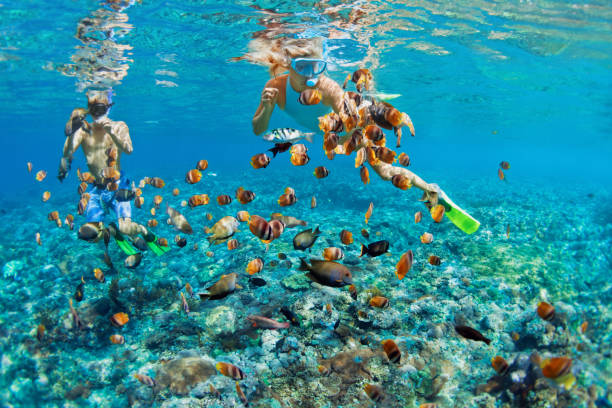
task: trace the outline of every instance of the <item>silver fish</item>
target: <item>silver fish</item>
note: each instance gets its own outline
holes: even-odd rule
[[[294,143],[300,140],[305,139],[312,143],[314,134],[314,132],[305,133],[295,129],[289,128],[277,128],[268,133],[266,133],[263,137],[264,140],[272,142],[287,142]]]

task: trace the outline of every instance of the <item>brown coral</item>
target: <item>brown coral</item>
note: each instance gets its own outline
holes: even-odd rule
[[[156,374],[156,380],[160,387],[165,388],[169,387],[172,393],[184,395],[188,393],[191,388],[197,384],[205,381],[216,372],[213,361],[204,359],[200,357],[189,356],[175,359],[163,364]]]

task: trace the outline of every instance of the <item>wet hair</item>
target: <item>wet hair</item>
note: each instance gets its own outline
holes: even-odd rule
[[[270,76],[274,77],[288,70],[291,64],[291,60],[295,58],[321,58],[323,54],[323,43],[322,38],[318,37],[314,38],[292,38],[284,37],[271,39],[262,37],[251,40],[248,45],[249,51],[240,57],[231,58],[230,61],[238,61],[245,60],[260,65],[269,67]]]
[[[88,104],[91,105],[98,103],[109,105],[113,102],[111,96],[112,90],[106,90],[102,91],[98,90],[91,90],[87,92]]]

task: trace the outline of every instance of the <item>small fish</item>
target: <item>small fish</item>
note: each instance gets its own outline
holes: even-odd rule
[[[343,244],[348,245],[352,244],[353,242],[353,237],[352,232],[351,232],[347,230],[342,230],[340,233],[340,239]]]
[[[202,177],[202,173],[197,169],[193,169],[188,171],[185,177],[185,181],[189,184],[194,184],[198,183],[201,179]]]
[[[158,177],[152,177],[154,178],[149,178],[148,184],[154,187],[158,188],[162,188],[166,185],[165,184],[164,180]]]
[[[455,326],[455,330],[458,334],[467,339],[475,341],[481,341],[489,345],[491,340],[487,338],[481,333],[475,329],[468,326],[457,325],[459,326]]]
[[[410,165],[410,157],[404,153],[402,152],[398,157],[397,159],[400,165],[407,167]]]
[[[33,166],[31,162],[27,162],[27,169],[29,173],[30,171],[31,173]]]
[[[35,240],[38,245],[41,246],[42,244],[41,240],[41,236],[39,232],[36,232],[35,236]]]
[[[134,203],[137,208],[142,208],[142,207],[144,203],[144,197],[140,196],[135,198]],[[79,205],[80,207],[80,202]],[[82,212],[81,213],[82,215]]]
[[[364,238],[368,239],[370,236],[369,232],[364,228],[362,229],[361,230],[361,234]]]
[[[375,296],[371,298],[369,302],[370,306],[380,308],[385,308],[389,306],[389,299],[385,297],[381,296]]]
[[[237,240],[235,239],[231,239],[227,241],[227,246],[228,250],[233,250],[237,248],[238,248],[239,244]]]
[[[273,220],[278,220],[282,221],[286,228],[292,228],[298,226],[303,226],[307,225],[307,222],[296,218],[291,216],[285,216],[280,213],[272,213],[270,217]]]
[[[147,375],[143,374],[136,373],[134,376],[139,382],[152,388],[155,388],[157,384],[155,380],[151,377]]]
[[[253,275],[260,272],[263,268],[264,264],[263,259],[258,257],[254,259],[249,262],[246,268],[246,272],[250,275]]]
[[[321,102],[322,98],[322,94],[318,89],[314,89],[308,88],[301,92],[298,98],[298,102],[304,105],[315,105]]]
[[[354,300],[356,300],[358,295],[356,287],[353,283],[352,285],[350,285],[348,289],[351,296]]]
[[[353,284],[352,279],[352,275],[346,266],[336,262],[311,259],[311,264],[307,263],[304,258],[300,258],[301,262],[300,266],[298,270],[309,272],[305,275],[312,280],[322,285],[334,287],[340,287]]]
[[[511,336],[512,340],[516,342],[517,341],[520,339],[520,335],[516,332],[513,331],[511,334]]]
[[[250,315],[246,317],[248,321],[252,323],[252,327],[262,329],[281,329],[288,328],[290,324],[289,322],[279,322],[275,320],[262,316],[256,315]]]
[[[208,161],[203,159],[197,162],[196,167],[198,170],[203,171],[207,169],[208,167]]]
[[[424,234],[420,236],[420,239],[423,244],[430,244],[433,240],[433,236],[431,233],[425,232]]]
[[[183,293],[184,292],[180,292],[181,297],[181,301],[183,309],[187,315],[191,312],[190,311],[189,306]]]
[[[180,190],[178,188],[174,188],[172,191],[173,196],[178,196],[180,194]]]
[[[589,323],[587,322],[589,321],[583,321],[579,327],[581,333],[583,334],[587,331]]]
[[[181,237],[178,235],[176,235],[174,241],[177,246],[181,248],[185,247],[187,243],[187,241],[185,237]]]
[[[323,147],[325,151],[332,151],[337,147],[339,142],[339,138],[338,134],[333,132],[329,132],[324,135],[324,142]]]
[[[209,196],[206,194],[197,194],[192,196],[191,196],[187,202],[187,203],[191,209],[198,206],[205,205],[209,204],[210,200]]]
[[[506,170],[510,169],[510,163],[506,161],[501,161],[499,165],[501,169]]]
[[[316,167],[313,174],[319,179],[327,177],[329,175],[329,171],[326,167],[322,166],[318,166],[320,167]]]
[[[74,296],[75,300],[78,302],[82,301],[84,296],[84,286],[85,282],[82,275],[80,284],[77,287]]]
[[[247,204],[254,200],[255,198],[255,194],[254,192],[249,190],[245,190],[243,187],[239,187],[236,192],[236,197],[241,204]]]
[[[311,209],[312,209],[316,208],[317,204],[316,198],[314,195],[311,199]]]
[[[298,317],[286,306],[282,306],[280,310],[280,311],[289,321],[293,326],[300,326],[300,323]]]
[[[221,397],[221,393],[211,384],[209,384],[209,389],[211,394],[212,394],[218,399],[222,398]]]
[[[249,222],[250,218],[250,214],[246,211],[238,211],[236,217],[239,222]]]
[[[131,269],[133,269],[137,267],[141,262],[142,258],[142,254],[138,253],[137,253],[127,257],[124,262],[126,268]]]
[[[114,265],[107,251],[105,250],[103,257],[103,260],[106,265],[112,269],[110,270],[114,270]]]
[[[499,356],[496,356],[491,359],[491,364],[493,368],[498,374],[504,376],[502,375],[508,374],[507,373],[509,369],[509,365],[508,363],[503,357]]]
[[[158,221],[155,219],[151,219],[147,221],[147,226],[151,228],[154,228],[158,226]]]
[[[370,183],[369,171],[368,170],[365,166],[361,166],[360,173],[360,177],[362,182],[367,185],[368,184]]]
[[[246,378],[246,376],[242,370],[238,367],[232,364],[223,362],[218,362],[216,365],[216,369],[223,375],[231,378],[235,380],[242,380]]]
[[[310,159],[307,153],[293,153],[290,160],[293,165],[296,166],[302,166],[307,164],[310,160]]]
[[[396,265],[396,270],[395,272],[399,280],[403,279],[411,268],[413,264],[413,260],[414,258],[412,250],[409,250],[403,254],[400,259]]]
[[[159,207],[163,200],[163,197],[160,195],[155,195],[153,201],[156,208],[160,208]]]
[[[264,218],[257,215],[252,215],[249,222],[249,229],[255,236],[264,241],[271,241],[274,236],[274,232],[272,229],[272,227]]]
[[[317,368],[319,372],[322,376],[326,376],[330,374],[331,372],[330,368],[327,367],[323,365],[319,365]]]
[[[506,228],[506,235],[507,239],[509,239],[510,231],[510,225],[508,224]]]
[[[366,254],[371,257],[379,256],[383,254],[388,251],[389,247],[389,242],[385,240],[382,240],[371,243],[367,246],[362,243],[362,247],[360,257]]]
[[[382,401],[385,397],[382,388],[376,385],[368,384],[364,385],[364,390],[367,396],[373,401],[377,403]]]
[[[285,193],[280,196],[277,202],[282,207],[290,206],[296,203],[297,201],[295,194],[289,194]]]
[[[240,289],[241,288],[236,282],[238,275],[235,273],[231,273],[226,275],[222,275],[218,281],[214,284],[207,288],[207,292],[198,294],[201,300],[211,299],[212,300],[221,299],[225,297],[234,292],[236,288]]]
[[[42,181],[46,178],[47,174],[47,172],[43,170],[41,170],[37,172],[35,177],[37,181],[41,182]]]
[[[373,204],[374,203],[370,202],[368,209],[365,214],[365,223],[368,224],[368,223],[373,211]]]
[[[125,339],[123,335],[118,334],[114,334],[110,336],[110,340],[112,344],[122,345],[125,344]]]
[[[110,320],[113,325],[117,327],[121,327],[126,324],[129,320],[129,315],[128,317],[127,313],[122,312],[121,312],[113,314],[110,318]]]
[[[268,133],[263,135],[263,139],[267,141],[274,142],[279,142],[283,143],[286,142],[295,143],[299,141],[304,139],[312,143],[313,141],[314,132],[304,133],[298,130],[290,128],[278,128]]]
[[[441,264],[441,260],[438,256],[434,255],[430,255],[428,259],[428,261],[431,265],[435,266],[439,266]]]
[[[339,260],[343,258],[344,258],[344,253],[341,248],[333,247],[328,247],[323,250],[323,257],[325,260],[332,261]]]
[[[256,277],[253,277],[249,279],[249,283],[257,287],[262,287],[266,285],[267,283],[264,279]]]
[[[558,384],[566,390],[571,389],[577,380],[571,371],[572,359],[568,357],[556,357],[543,360],[539,363],[544,377],[552,379]]]
[[[292,142],[286,142],[282,143],[275,143],[274,147],[267,150],[273,153],[273,159],[277,154],[285,152],[292,146]]]
[[[269,165],[270,161],[270,159],[265,153],[261,153],[253,156],[250,161],[251,166],[256,169],[265,168]]]
[[[401,353],[396,343],[392,339],[388,339],[382,341],[383,350],[390,361],[396,364],[399,364],[401,359]]]
[[[74,216],[71,214],[67,214],[65,220],[64,219],[64,224],[68,226],[72,231],[74,227]]]
[[[499,168],[498,171],[498,178],[503,181],[505,179],[505,175],[501,168]]]
[[[228,195],[220,195],[216,198],[218,205],[227,205],[231,203],[232,202],[232,198]]]
[[[153,206],[150,210],[150,212],[151,216],[155,216],[156,214],[156,210]]]
[[[333,311],[331,303],[327,303],[325,306],[325,307],[327,314],[331,315]]]
[[[45,191],[44,193],[43,191],[42,197],[42,201],[45,202],[49,200],[51,196],[51,193],[49,191]]]
[[[537,313],[539,317],[546,321],[551,321],[554,319],[555,315],[555,307],[550,304],[546,302],[540,302],[538,305],[537,309]]]
[[[92,271],[94,272],[94,276],[100,283],[104,283],[105,281],[105,277],[103,272],[100,268],[96,268]]]
[[[192,234],[193,230],[185,217],[177,210],[167,205],[166,211],[171,220],[171,224],[180,231],[186,234]]]
[[[36,336],[38,341],[41,342],[43,341],[45,334],[46,329],[44,325],[43,324],[39,324],[37,327],[37,332]]]
[[[236,391],[242,403],[246,406],[248,406],[248,401],[246,397],[246,396],[242,390],[238,381],[235,382]]]
[[[294,249],[299,250],[305,250],[313,246],[317,239],[321,234],[318,226],[314,230],[310,229],[300,232],[294,237],[293,242]]]
[[[308,152],[308,148],[303,144],[295,144],[290,148],[290,152],[292,155],[296,155],[305,154]]]
[[[412,183],[409,177],[406,176],[402,174],[395,174],[391,179],[392,184],[396,187],[402,190],[406,190],[412,187]]]
[[[75,328],[79,329],[84,326],[78,315],[76,310],[73,306],[73,304],[72,299],[69,299],[69,305],[71,314],[73,318],[73,324]]]

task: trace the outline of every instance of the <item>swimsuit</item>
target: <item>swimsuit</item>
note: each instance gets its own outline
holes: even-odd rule
[[[101,222],[109,208],[111,208],[115,211],[117,218],[131,218],[131,206],[130,201],[119,202],[115,197],[116,191],[123,189],[130,189],[130,180],[123,176],[122,176],[118,182],[118,190],[114,191],[110,191],[99,185],[92,185],[88,190],[90,197],[86,210],[86,214],[87,222]]]

